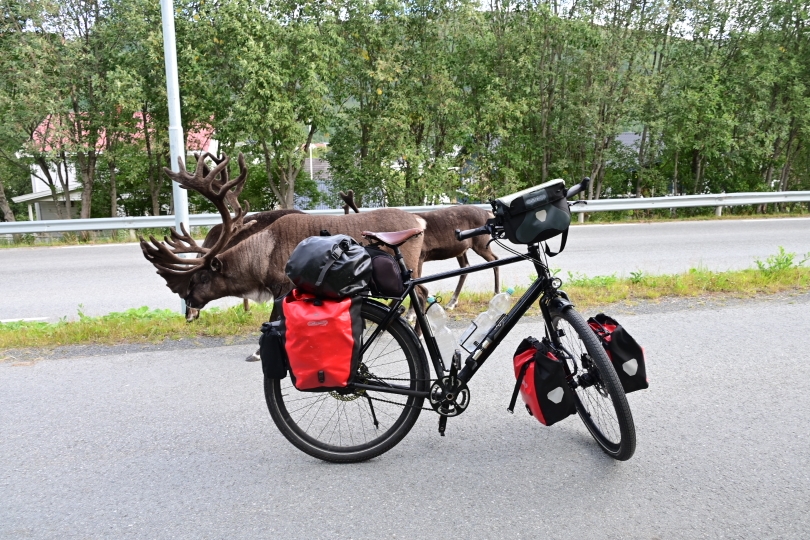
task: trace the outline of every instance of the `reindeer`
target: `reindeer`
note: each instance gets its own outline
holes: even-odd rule
[[[171,290],[182,297],[190,308],[201,310],[209,301],[226,296],[235,296],[260,301],[267,301],[285,294],[293,287],[283,270],[291,252],[306,237],[319,235],[324,229],[333,234],[346,234],[360,241],[364,231],[391,232],[406,229],[425,229],[425,221],[417,216],[397,209],[390,208],[349,216],[327,216],[303,214],[291,214],[281,217],[265,228],[247,236],[240,242],[228,247],[230,242],[257,222],[245,223],[245,214],[237,198],[248,175],[241,153],[239,157],[240,176],[233,181],[218,181],[217,177],[227,165],[229,160],[227,156],[206,174],[206,165],[199,159],[194,175],[187,173],[181,162],[178,174],[164,168],[167,175],[186,189],[194,189],[213,202],[224,219],[219,237],[212,247],[199,246],[181,225],[181,234],[173,229],[163,243],[150,236],[151,243],[141,238],[141,247],[145,257],[157,268]],[[417,277],[422,238],[418,236],[403,244],[400,249],[407,265]],[[182,253],[197,253],[197,258],[180,258]],[[424,301],[426,290],[422,287],[418,292],[420,299]],[[229,212],[228,205],[234,210],[234,216]]]
[[[499,259],[489,247],[489,236],[478,236],[461,241],[456,240],[454,231],[458,229],[463,230],[477,228],[493,217],[492,213],[472,205],[460,205],[452,207],[414,214],[425,220],[427,225],[418,266],[418,274],[422,275],[423,262],[456,258],[461,268],[468,267],[467,249],[471,249],[488,262]],[[349,189],[347,193],[339,192],[339,196],[344,202],[344,213],[348,215],[350,207],[355,213],[360,213],[353,199],[354,191]],[[461,275],[456,288],[446,309],[451,310],[457,306],[459,296],[468,275]],[[499,268],[493,268],[495,294],[500,293]]]

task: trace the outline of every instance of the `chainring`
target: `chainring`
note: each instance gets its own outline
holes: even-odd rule
[[[455,377],[447,376],[434,382],[430,389],[429,396],[429,402],[434,411],[443,416],[448,417],[454,417],[463,413],[467,408],[470,402],[470,392],[465,382]]]

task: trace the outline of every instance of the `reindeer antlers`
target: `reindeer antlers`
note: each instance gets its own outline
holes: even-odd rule
[[[199,246],[181,223],[181,234],[171,228],[171,239],[164,237],[164,242],[160,242],[150,235],[151,244],[141,238],[141,247],[145,257],[157,267],[162,276],[186,276],[203,267],[209,266],[214,257],[223,250],[233,236],[245,228],[244,218],[250,206],[246,201],[244,211],[238,200],[247,177],[247,169],[244,157],[240,152],[238,159],[240,174],[236,179],[230,180],[228,172],[229,157],[225,153],[220,160],[208,152],[197,156],[197,164],[194,174],[190,174],[185,168],[181,158],[177,158],[180,171],[176,173],[165,167],[164,172],[173,180],[179,183],[182,188],[195,190],[211,201],[216,206],[223,220],[222,231],[215,245],[210,248]],[[201,256],[190,259],[179,257],[183,253],[196,253]],[[206,157],[211,158],[215,165],[214,169],[209,169],[205,162]],[[228,205],[234,210],[234,216],[231,215]]]

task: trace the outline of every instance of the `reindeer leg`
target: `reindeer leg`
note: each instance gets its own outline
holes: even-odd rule
[[[244,298],[243,301],[243,308],[245,312],[249,312],[250,310],[249,300],[246,298]]]
[[[449,310],[455,309],[458,303],[458,298],[468,275],[464,274],[459,277],[459,280],[450,302],[447,304],[446,309]],[[457,257],[459,264],[460,268],[465,268],[469,266],[469,262],[465,251],[464,253]]]
[[[404,317],[409,324],[414,325],[416,318],[415,307],[411,305],[405,314]],[[417,271],[416,275],[421,276],[424,259],[420,255],[420,258],[417,267]],[[427,297],[427,289],[420,285],[417,289],[417,296],[420,292],[420,287],[424,290],[424,297],[419,300],[424,304]],[[419,329],[417,327],[417,335],[421,335],[418,332]]]
[[[476,253],[483,258],[488,262],[490,262],[500,259],[492,251],[488,246],[484,245],[484,247],[478,246],[474,244],[473,248]],[[493,268],[494,276],[494,290],[495,294],[499,294],[500,290],[499,267]]]

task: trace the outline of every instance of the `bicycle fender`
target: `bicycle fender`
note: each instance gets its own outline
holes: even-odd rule
[[[569,307],[573,307],[573,303],[568,300],[567,295],[563,296],[558,296],[551,298],[548,302],[548,306],[549,312],[553,314],[560,313]]]

